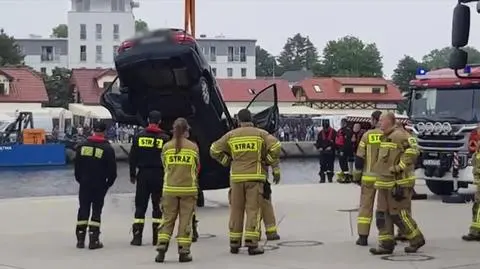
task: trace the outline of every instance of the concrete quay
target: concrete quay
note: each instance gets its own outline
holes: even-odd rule
[[[314,141],[300,141],[298,142],[282,142],[282,146],[281,157],[284,158],[299,158],[316,157],[319,155],[318,151],[314,146]],[[115,143],[111,145],[113,145],[117,159],[120,160],[126,160],[130,151],[131,144],[125,143]]]
[[[235,256],[229,253],[227,231],[228,211],[226,190],[206,191],[207,207],[199,209],[201,239],[192,246],[193,263],[180,265],[177,261],[176,245],[173,241],[165,264],[153,263],[155,252],[150,244],[150,228],[146,227],[144,247],[133,247],[129,245],[130,235],[129,231],[133,215],[133,194],[108,194],[103,217],[102,236],[105,248],[100,250],[76,249],[74,234],[77,200],[75,196],[6,199],[0,200],[0,212],[4,220],[0,224],[0,242],[2,246],[0,253],[0,269],[14,268],[35,269],[60,268],[81,269],[182,268],[210,269],[215,268],[242,269],[246,268],[263,269],[277,268],[294,269],[316,269],[321,268],[344,269],[369,269],[376,268],[403,269],[407,268],[428,269],[445,269],[449,268],[480,269],[480,243],[468,243],[460,241],[460,236],[467,230],[471,216],[471,204],[443,204],[437,199],[414,201],[414,214],[427,239],[427,244],[418,255],[404,255],[401,242],[392,256],[377,257],[368,254],[368,247],[354,246],[356,209],[358,205],[359,187],[351,185],[329,184],[311,185],[286,185],[274,186],[273,198],[282,238],[279,242],[266,242],[267,252],[262,256],[249,257],[245,252]],[[375,245],[376,230],[372,228],[371,246]],[[420,186],[419,192],[426,191]]]

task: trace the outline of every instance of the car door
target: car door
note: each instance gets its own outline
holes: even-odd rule
[[[270,133],[273,133],[277,131],[280,116],[278,107],[277,86],[276,84],[272,84],[257,93],[253,92],[255,90],[251,90],[251,94],[256,94],[252,100],[247,107],[253,115],[253,119],[255,124],[258,128],[262,128]]]

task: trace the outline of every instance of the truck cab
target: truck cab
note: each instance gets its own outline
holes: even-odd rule
[[[466,188],[473,180],[471,161],[472,155],[476,148],[477,132],[477,127],[480,120],[480,80],[467,78],[480,75],[480,67],[465,68],[461,78],[456,76],[454,70],[448,68],[430,71],[418,68],[416,79],[410,82],[409,106],[408,113],[411,123],[405,127],[417,138],[420,154],[415,175],[418,180],[425,180],[429,190],[438,195],[448,195],[455,191],[454,181],[457,181],[459,188]]]

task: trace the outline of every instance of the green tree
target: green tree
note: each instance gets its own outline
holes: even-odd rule
[[[320,65],[315,68],[316,75],[331,76],[345,76],[368,77],[379,77],[383,76],[383,68],[382,57],[375,43],[365,43],[357,37],[351,36],[346,36],[337,40],[333,40],[328,42],[323,51],[323,58]]]
[[[74,98],[73,91],[70,85],[71,70],[64,68],[58,68],[58,67],[52,70],[52,75],[49,76],[47,75],[44,76],[44,81],[46,88],[49,100],[48,105],[54,107],[61,107],[68,108],[68,104],[73,102]]]
[[[272,77],[273,75],[277,76],[281,75],[281,71],[278,65],[274,56],[270,54],[267,50],[264,49],[259,46],[256,46],[256,76],[263,77]]]
[[[53,27],[51,36],[57,38],[67,38],[68,36],[68,26],[65,24],[58,24],[54,29]]]
[[[429,69],[433,69],[446,68],[449,66],[449,59],[451,52],[452,54],[453,48],[451,47],[445,47],[441,49],[435,49],[431,51],[421,59],[425,68]],[[464,50],[468,52],[468,59],[467,64],[480,64],[480,52],[476,49],[472,47],[465,47]]]
[[[20,48],[16,42],[13,36],[9,36],[9,35],[5,33],[4,29],[0,29],[0,66],[11,65],[16,65],[23,64],[24,55],[22,55]]]
[[[135,29],[136,33],[143,33],[149,31],[149,29],[148,24],[144,21],[140,19],[135,21]]]
[[[305,37],[298,33],[287,40],[280,55],[278,59],[279,66],[282,71],[292,71],[304,69],[311,70],[318,62],[318,52],[316,48],[310,40],[308,36]]]
[[[409,86],[409,82],[415,78],[417,69],[421,64],[412,57],[407,55],[400,59],[394,72],[392,76],[393,83],[401,90],[402,94],[406,97],[404,101],[399,105],[398,109],[400,113],[403,113],[407,108],[410,95]]]

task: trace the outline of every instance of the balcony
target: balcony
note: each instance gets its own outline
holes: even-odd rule
[[[41,62],[60,62],[60,55],[50,54],[43,54],[39,57],[41,58]]]

